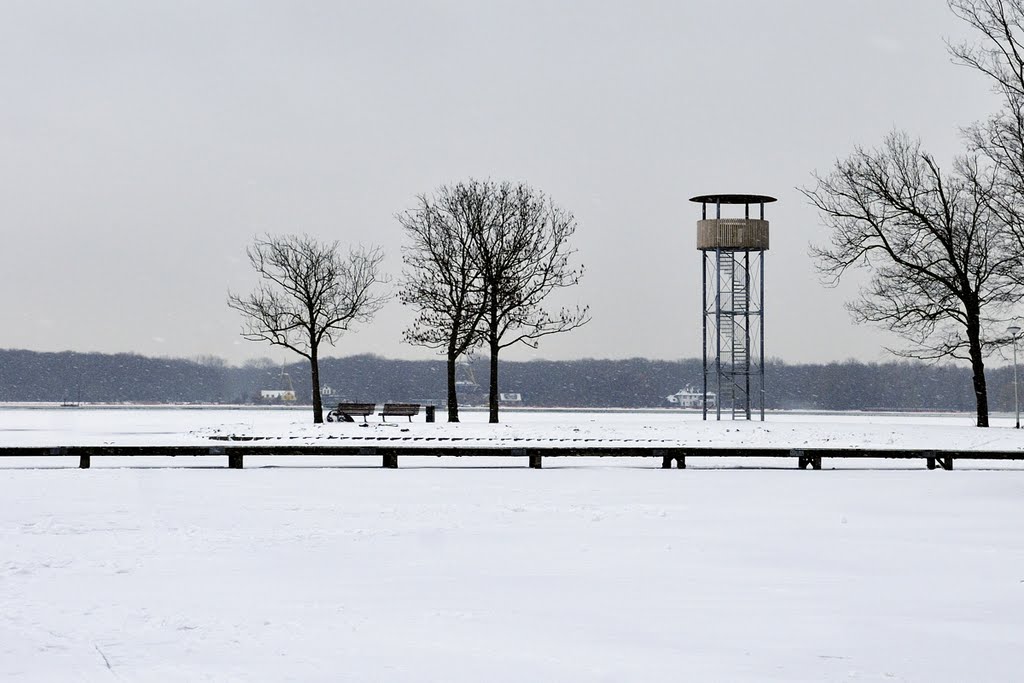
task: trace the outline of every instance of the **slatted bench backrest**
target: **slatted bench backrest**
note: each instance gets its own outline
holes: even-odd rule
[[[420,404],[396,403],[385,403],[381,415],[405,416],[410,417],[419,414]]]
[[[339,403],[336,409],[336,412],[351,415],[358,415],[365,416],[373,413],[376,407],[376,403]]]

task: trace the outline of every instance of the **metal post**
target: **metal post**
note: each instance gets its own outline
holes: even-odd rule
[[[1017,361],[1017,340],[1015,335],[1013,342],[1014,374],[1014,389],[1015,407],[1016,419],[1015,428],[1020,430],[1020,413],[1018,393]]]
[[[716,358],[715,362],[717,395],[716,398],[716,420],[720,421],[721,417],[722,392],[721,381],[721,278],[721,249],[716,247],[716,289],[715,310]]]
[[[707,344],[707,320],[708,316],[707,297],[707,278],[708,256],[707,251],[702,251],[702,349],[703,371],[703,402],[702,411],[703,421],[707,420],[708,367]]]
[[[745,393],[745,419],[749,421],[751,416],[750,375],[751,364],[750,343],[750,280],[749,265],[750,267],[749,251],[744,251],[744,294],[746,303],[744,307],[744,344],[745,362],[744,371]]]
[[[715,274],[716,284],[715,320],[716,350],[716,420],[721,421],[722,388],[721,383],[721,338],[722,334],[721,321],[721,248],[716,248],[716,270]],[[716,199],[716,220],[721,220],[721,200]]]
[[[765,421],[765,368],[764,345],[765,336],[764,287],[765,282],[764,265],[764,251],[759,251],[760,271],[760,309],[759,313],[760,321],[760,351],[759,355],[760,373],[760,417],[761,421]],[[763,217],[763,203],[761,207],[762,219]]]
[[[1017,357],[1017,341],[1021,328],[1016,325],[1012,325],[1007,328],[1007,331],[1011,337],[1013,349],[1013,363],[1014,373],[1013,377],[1015,410],[1016,418],[1015,428],[1020,429],[1020,416],[1018,392]]]

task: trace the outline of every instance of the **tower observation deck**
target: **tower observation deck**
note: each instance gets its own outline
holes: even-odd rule
[[[701,219],[697,223],[697,247],[702,254],[703,418],[708,419],[708,391],[713,386],[718,398],[714,403],[715,418],[720,420],[724,409],[734,419],[751,419],[754,411],[764,420],[764,253],[769,247],[769,224],[764,215],[764,205],[776,201],[774,197],[752,194],[712,194],[693,197],[689,200],[701,204]],[[743,217],[722,215],[724,206],[730,214],[738,214],[741,205]],[[751,218],[752,207],[757,216]]]

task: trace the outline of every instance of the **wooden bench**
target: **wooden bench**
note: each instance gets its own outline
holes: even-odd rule
[[[353,416],[361,416],[363,422],[366,423],[368,415],[374,412],[376,405],[375,403],[339,403],[335,409],[328,413],[327,418],[328,423],[336,421],[343,422],[354,422]]]
[[[389,416],[404,416],[408,417],[411,423],[413,416],[418,415],[420,408],[420,404],[400,403],[385,403],[382,412],[378,414],[382,417],[382,423]]]

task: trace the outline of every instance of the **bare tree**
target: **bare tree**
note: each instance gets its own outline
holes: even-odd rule
[[[481,234],[496,218],[495,187],[489,183],[470,181],[439,188],[433,197],[419,196],[417,208],[399,215],[398,219],[410,241],[403,249],[404,272],[400,300],[418,311],[416,320],[404,333],[405,340],[411,344],[444,350],[447,362],[448,422],[459,422],[456,377],[456,362],[467,350],[479,344],[482,337],[478,327],[484,311],[480,266],[474,250],[475,236]]]
[[[1012,242],[1022,262],[1016,273],[1018,280],[1024,280],[1024,0],[947,0],[953,13],[980,34],[981,44],[969,42],[947,43],[954,62],[976,70],[988,79],[1000,102],[999,108],[986,119],[966,127],[964,132],[969,148],[990,161],[996,170],[997,190],[992,201],[1006,229],[1006,238]]]
[[[866,269],[872,274],[859,299],[847,305],[858,321],[880,324],[905,338],[911,344],[894,354],[928,360],[955,358],[968,360],[972,367],[978,426],[988,426],[988,406],[983,357],[1000,342],[987,340],[986,329],[1003,310],[1019,298],[1020,288],[1013,280],[1016,255],[1005,248],[1004,228],[991,202],[996,182],[993,174],[982,169],[976,157],[959,158],[952,173],[944,173],[934,159],[904,133],[892,133],[878,149],[857,148],[847,159],[838,161],[829,175],[815,175],[816,188],[800,190],[819,211],[822,220],[831,230],[831,246],[810,248],[826,283],[836,284],[852,266]]]
[[[575,269],[568,264],[575,251],[569,242],[577,227],[575,216],[556,205],[542,193],[524,184],[503,183],[493,187],[497,207],[495,217],[475,238],[474,253],[478,260],[484,293],[481,327],[490,356],[489,401],[489,423],[499,422],[498,359],[500,350],[519,343],[536,348],[539,338],[576,329],[589,321],[588,308],[562,309],[553,314],[542,307],[545,299],[554,291],[577,284],[582,276],[582,267]]]
[[[287,348],[310,360],[314,423],[323,423],[323,416],[319,372],[319,351],[323,343],[332,344],[356,322],[369,321],[387,298],[376,293],[376,285],[386,281],[379,271],[383,254],[379,247],[350,249],[347,255],[341,254],[338,242],[322,243],[307,235],[267,236],[256,239],[246,252],[251,264],[261,278],[256,290],[247,295],[228,294],[228,305],[244,315],[242,336],[251,341],[260,341]]]

